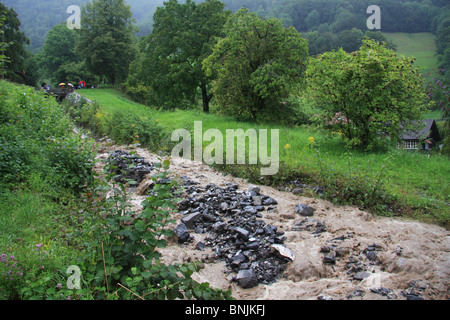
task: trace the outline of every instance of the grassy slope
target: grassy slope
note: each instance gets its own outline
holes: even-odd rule
[[[346,154],[344,145],[339,137],[329,138],[311,128],[306,127],[296,128],[289,128],[276,125],[266,125],[238,122],[231,118],[210,114],[205,114],[199,111],[186,111],[162,112],[131,101],[123,94],[116,90],[108,89],[106,90],[88,90],[80,92],[85,96],[98,102],[109,113],[120,111],[135,113],[156,119],[169,130],[180,128],[192,128],[195,121],[202,121],[204,131],[210,128],[217,128],[224,134],[226,129],[231,128],[235,129],[240,128],[245,130],[250,128],[261,129],[280,129],[280,160],[285,162],[292,166],[298,166],[302,171],[314,176],[319,173],[319,163],[313,150],[308,147],[308,138],[313,136],[318,143],[322,159],[334,167],[336,171],[358,173],[370,175],[378,175],[383,165],[387,164],[385,171],[385,183],[389,192],[398,196],[408,205],[432,208],[421,212],[432,216],[432,220],[447,220],[450,215],[448,208],[450,189],[448,178],[450,174],[449,158],[436,155],[429,157],[425,155],[395,150],[392,151],[393,159],[386,164],[387,153],[373,153],[369,154],[355,151]],[[291,145],[289,151],[284,148],[285,144]]]
[[[438,63],[437,58],[435,55],[436,51],[435,42],[435,36],[430,33],[383,33],[387,39],[393,41],[398,46],[397,51],[401,54],[410,57],[416,57],[416,66],[424,68],[422,73],[426,74],[436,70]]]

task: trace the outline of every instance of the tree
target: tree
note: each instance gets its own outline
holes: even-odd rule
[[[29,44],[29,40],[21,30],[20,32],[20,27],[21,23],[16,12],[12,8],[8,9],[4,4],[0,3],[0,12],[3,16],[4,21],[2,27],[2,39],[0,39],[3,43],[1,55],[8,57],[7,63],[3,64],[4,71],[6,78],[18,82],[27,83],[27,76],[25,68],[25,61],[29,55],[25,48],[25,45]]]
[[[420,72],[413,64],[414,60],[406,57],[399,57],[391,50],[382,44],[370,39],[365,38],[359,52],[347,53],[341,49],[335,52],[327,52],[310,61],[307,71],[307,80],[313,101],[322,109],[323,113],[318,121],[327,128],[335,132],[339,132],[348,139],[351,145],[370,150],[388,142],[389,140],[396,141],[402,131],[409,128],[412,121],[420,119],[427,97],[424,91],[424,79]]]
[[[75,30],[69,29],[65,23],[56,25],[48,32],[43,48],[38,55],[39,56],[41,69],[44,76],[55,81],[63,82],[66,81],[66,74],[63,70],[63,65],[80,62],[80,58],[77,54],[75,49],[79,38],[79,36]]]
[[[352,30],[345,30],[340,32],[337,36],[337,43],[338,47],[342,47],[344,51],[348,52],[352,52],[358,50],[360,47],[362,43],[364,36],[363,32],[359,29],[355,28],[350,29]]]
[[[81,57],[85,59],[87,68],[94,74],[101,77],[106,76],[110,83],[115,84],[125,79],[128,73],[129,64],[135,57],[137,49],[134,44],[133,35],[135,28],[130,6],[126,5],[123,0],[95,0],[87,3],[82,9],[80,36],[77,49]]]
[[[320,15],[318,11],[316,10],[312,10],[308,15],[305,20],[306,26],[307,24],[308,31],[310,31],[316,28],[320,25]]]
[[[450,18],[447,18],[441,22],[437,28],[436,35],[436,50],[437,54],[444,54],[444,52],[450,45]]]
[[[382,32],[378,31],[373,31],[367,30],[364,35],[364,36],[377,41],[377,42],[384,43],[388,48],[393,50],[396,51],[397,49],[397,45],[393,42],[385,37]]]
[[[209,103],[212,97],[208,87],[211,80],[202,69],[202,61],[210,55],[217,38],[222,36],[223,26],[232,12],[224,11],[224,4],[217,0],[210,0],[197,4],[189,0],[185,4],[181,4],[174,0],[167,1],[164,7],[159,7],[154,16],[153,32],[144,40],[143,51],[142,75],[141,79],[151,87],[153,103],[171,108],[178,107],[186,103],[197,104],[198,98],[198,89],[201,92],[203,111],[209,112]]]
[[[277,19],[263,19],[245,9],[241,9],[228,21],[224,28],[226,36],[217,43],[212,53],[204,62],[204,67],[208,75],[216,77],[213,83],[213,92],[217,103],[222,112],[246,119],[260,120],[281,118],[286,117],[287,107],[287,101],[292,94],[298,92],[308,51],[307,41],[293,28],[284,28],[281,21]]]
[[[336,49],[336,37],[330,32],[326,32],[313,31],[306,33],[302,34],[304,38],[308,40],[309,50],[309,54],[313,56],[319,54]]]
[[[341,7],[338,11],[335,21],[331,26],[334,32],[337,33],[345,30],[349,30],[353,28],[360,28],[364,26],[363,21],[360,17],[353,13],[348,10]]]
[[[5,50],[8,44],[3,41],[4,37],[3,25],[6,18],[5,16],[1,15],[0,18],[0,34],[2,41],[0,41],[0,60],[1,76],[4,77],[5,69],[5,63],[9,62],[8,61],[8,59],[4,53]]]

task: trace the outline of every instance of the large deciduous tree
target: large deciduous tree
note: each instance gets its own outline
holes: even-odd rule
[[[143,54],[141,78],[152,90],[152,103],[170,108],[181,107],[186,103],[195,105],[199,96],[197,92],[201,92],[203,111],[209,112],[209,103],[212,97],[208,87],[211,80],[202,69],[202,61],[210,54],[215,43],[222,34],[223,26],[232,12],[224,11],[224,4],[216,0],[210,0],[197,4],[190,0],[183,4],[179,3],[175,0],[166,1],[163,7],[159,7],[154,16],[153,32],[143,42]]]
[[[80,61],[80,57],[76,53],[75,48],[79,37],[76,31],[68,28],[65,22],[64,24],[55,25],[48,33],[42,50],[38,55],[43,74],[48,78],[54,81],[65,82],[66,74],[62,70],[65,68],[62,66],[72,63],[76,63]]]
[[[0,3],[0,17],[2,17],[3,22],[1,27],[2,31],[0,41],[3,42],[1,54],[2,55],[9,58],[7,60],[3,59],[4,63],[2,67],[6,77],[8,79],[19,82],[28,83],[28,79],[25,67],[25,60],[29,57],[29,53],[25,50],[25,45],[29,44],[29,40],[20,29],[21,22],[18,17],[17,13],[11,8],[7,8],[4,4]]]
[[[400,57],[393,51],[377,41],[365,38],[359,51],[348,53],[341,49],[334,52],[327,52],[310,61],[306,74],[312,99],[323,112],[319,118],[320,122],[326,127],[335,132],[339,132],[350,141],[351,145],[361,147],[366,150],[373,149],[386,142],[390,139],[395,141],[403,130],[407,130],[414,121],[420,119],[427,98],[424,89],[424,80],[422,74],[414,65],[414,60],[406,57]]]
[[[131,62],[135,57],[137,51],[133,39],[133,32],[135,31],[134,22],[130,6],[125,4],[124,0],[94,0],[85,5],[82,10],[80,36],[77,49],[80,54],[86,61],[86,65],[91,72],[98,76],[102,77],[106,76],[110,83],[115,84],[125,79],[128,73],[128,69]]]
[[[245,119],[260,120],[275,120],[285,117],[289,105],[287,101],[293,93],[298,93],[301,82],[308,50],[307,41],[293,28],[284,28],[281,21],[277,19],[264,19],[245,9],[241,9],[228,21],[224,28],[226,36],[217,43],[212,53],[204,62],[204,67],[207,71],[207,74],[215,77],[213,84],[213,92],[219,108],[225,113]]]

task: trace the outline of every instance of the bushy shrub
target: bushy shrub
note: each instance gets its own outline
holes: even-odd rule
[[[91,170],[95,156],[91,148],[91,140],[83,139],[73,131],[73,124],[62,108],[54,99],[34,90],[28,87],[14,85],[3,80],[0,84],[0,98],[2,102],[0,106],[0,171],[3,183],[16,183],[23,182],[32,171],[37,172],[47,177],[46,182],[61,188],[67,188],[78,193],[91,175]]]
[[[149,117],[136,114],[130,114],[118,111],[111,114],[106,113],[97,103],[89,101],[84,98],[75,101],[70,99],[64,102],[65,109],[73,120],[80,126],[91,131],[98,137],[106,135],[119,144],[139,144],[153,151],[157,151],[163,149],[165,145],[169,143],[169,133],[165,132],[158,122],[158,121]]]
[[[104,183],[100,182],[93,192],[94,197],[105,192],[109,192],[109,197],[96,204],[97,209],[86,211],[84,216],[86,220],[84,236],[84,250],[77,263],[82,271],[84,287],[94,299],[122,299],[126,300],[167,299],[227,299],[231,298],[230,292],[211,288],[208,283],[200,284],[191,278],[192,274],[201,268],[201,264],[193,262],[180,264],[165,264],[160,259],[162,255],[158,249],[167,247],[167,237],[173,236],[173,231],[167,227],[175,222],[170,216],[175,209],[177,200],[176,195],[177,186],[173,182],[160,184],[159,181],[167,181],[169,160],[155,163],[155,168],[160,168],[158,173],[153,176],[154,182],[152,193],[143,203],[144,210],[139,213],[133,211],[128,201],[124,185],[116,183],[113,179],[114,175],[114,170],[109,174]]]

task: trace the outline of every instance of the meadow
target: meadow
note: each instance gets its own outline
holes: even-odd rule
[[[202,121],[203,131],[213,128],[221,131],[224,136],[226,129],[279,129],[280,160],[281,164],[279,173],[272,177],[261,179],[259,171],[247,165],[239,166],[221,166],[220,169],[254,181],[279,186],[289,185],[292,180],[300,179],[306,183],[321,184],[333,191],[328,193],[328,198],[337,203],[358,205],[362,207],[369,206],[368,199],[380,191],[383,195],[377,198],[381,203],[386,196],[385,203],[372,204],[378,213],[386,215],[401,215],[424,221],[447,225],[449,221],[449,197],[450,191],[448,179],[450,175],[449,158],[438,153],[426,154],[398,150],[392,145],[389,150],[369,153],[347,148],[339,133],[328,134],[311,125],[289,127],[276,124],[262,124],[238,121],[233,118],[220,115],[213,109],[208,115],[198,110],[184,110],[162,111],[132,101],[121,91],[114,89],[81,90],[82,95],[94,101],[101,106],[102,112],[109,114],[120,113],[153,119],[169,135],[173,130],[183,128],[192,130],[195,121]],[[162,149],[170,148],[170,144],[165,144]],[[210,142],[204,142],[203,147],[207,146]],[[392,203],[391,196],[396,199]]]
[[[416,57],[416,66],[422,68],[422,72],[426,74],[434,72],[437,68],[438,64],[436,53],[435,36],[430,33],[382,33],[389,40],[393,42],[397,45],[397,52],[402,55],[409,57]]]

